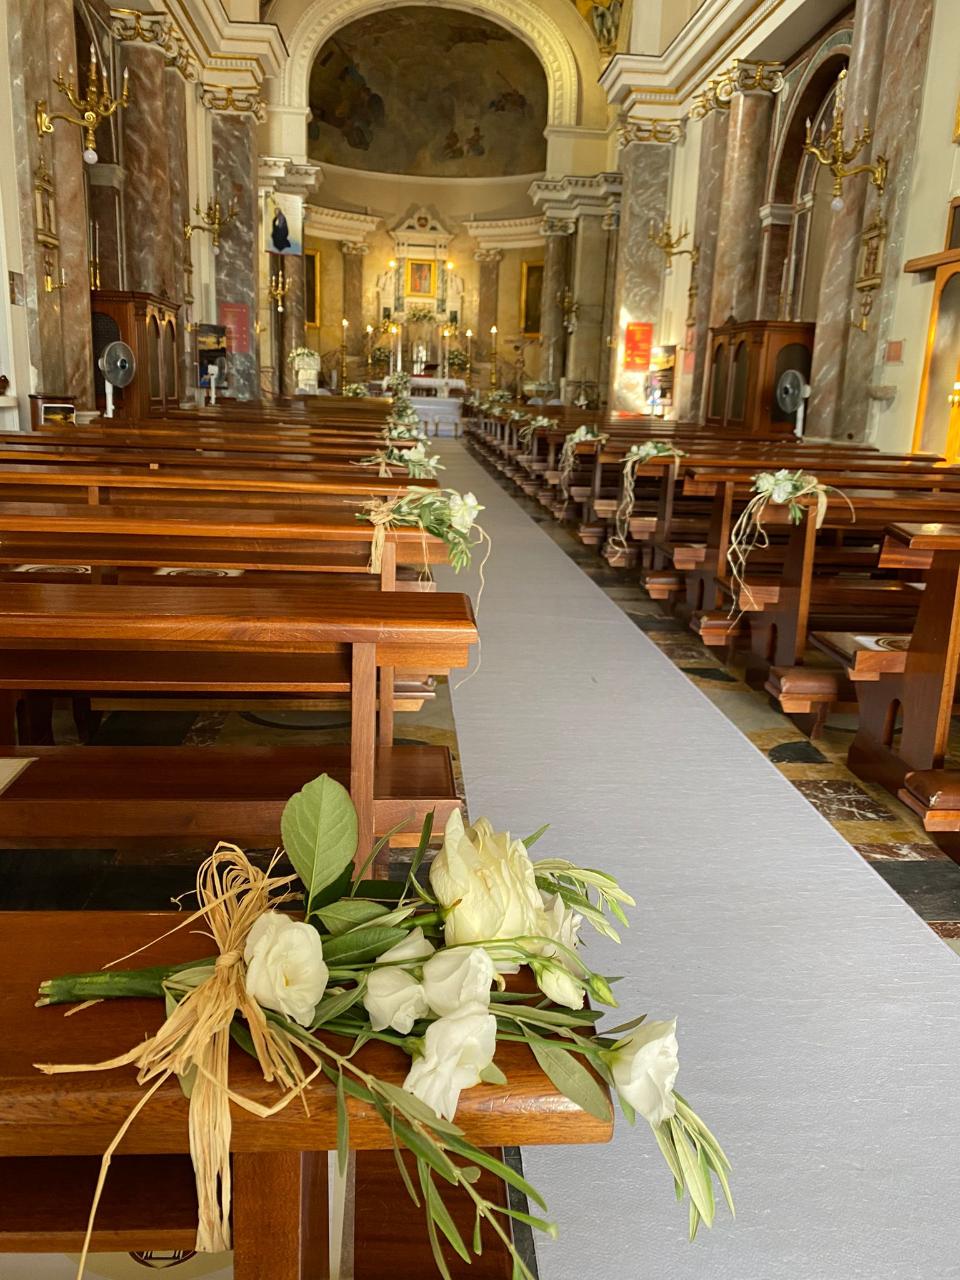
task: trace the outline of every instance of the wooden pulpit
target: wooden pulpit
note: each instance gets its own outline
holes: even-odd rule
[[[807,382],[811,372],[815,325],[807,322],[762,320],[741,322],[731,316],[723,325],[711,330],[708,391],[706,405],[706,426],[730,428],[741,434],[767,434],[778,431],[793,432],[796,416],[781,409],[776,400],[776,388],[782,373],[795,368]]]
[[[91,293],[95,394],[97,406],[102,412],[106,406],[105,383],[97,361],[109,342],[120,340],[130,345],[136,359],[136,375],[128,387],[115,391],[113,416],[138,421],[152,414],[162,415],[179,405],[177,333],[179,304],[149,293],[115,290],[96,290]]]

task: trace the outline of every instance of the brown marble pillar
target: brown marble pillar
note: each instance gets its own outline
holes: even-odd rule
[[[476,251],[475,258],[479,264],[478,308],[477,337],[474,349],[474,365],[484,364],[489,367],[491,352],[491,327],[497,324],[499,289],[499,270],[503,255],[500,249],[487,248]],[[485,385],[479,378],[476,384]]]
[[[760,208],[763,203],[766,184],[774,98],[771,92],[760,90],[735,92],[730,103],[713,280],[710,323],[714,327],[723,323],[732,315],[743,322],[757,317],[757,289],[760,242]]]
[[[284,312],[276,317],[280,334],[280,376],[281,390],[284,395],[293,395],[296,388],[296,375],[289,357],[290,351],[306,345],[305,332],[304,260],[302,255],[286,254],[281,257],[285,277],[291,284],[283,303]]]
[[[607,363],[604,339],[605,263],[607,252],[608,233],[604,225],[604,214],[581,212],[577,218],[575,239],[572,248],[571,292],[578,309],[568,338],[566,368],[569,394],[575,398],[578,392],[568,385],[572,382],[587,384],[583,389],[591,400],[599,395],[600,367]]]
[[[59,265],[64,271],[67,285],[58,292],[64,369],[65,391],[77,398],[78,408],[94,408],[93,356],[88,246],[88,223],[81,130],[60,121],[50,139],[59,241]],[[73,0],[46,0],[45,10],[48,48],[51,53],[51,83],[57,56],[76,67],[81,60],[85,67],[89,60],[89,50],[76,50]]]
[[[604,254],[604,294],[600,349],[598,355],[598,393],[601,406],[608,405],[610,389],[610,350],[613,345],[616,326],[615,303],[620,213],[618,208],[609,210],[603,219],[606,242]]]
[[[541,226],[545,241],[541,320],[541,363],[540,380],[549,386],[551,397],[559,392],[561,379],[564,374],[567,335],[564,326],[564,294],[568,284],[568,267],[571,239],[577,225],[573,220],[546,218]]]
[[[708,351],[714,277],[729,118],[726,111],[714,109],[702,120],[701,141],[697,186],[697,205],[693,241],[699,251],[692,279],[696,292],[692,309],[693,324],[689,326],[687,344],[694,348],[692,380],[681,382],[682,399],[678,401],[678,419],[703,421],[702,405]]]
[[[99,287],[105,290],[123,288],[123,276],[121,256],[121,210],[124,173],[121,166],[101,162],[92,167],[88,175],[89,185],[89,218],[95,225],[94,239],[99,261]]]
[[[215,279],[218,310],[223,304],[234,303],[246,308],[245,332],[237,338],[230,362],[231,378],[230,391],[239,399],[256,399],[260,393],[257,346],[254,331],[257,309],[259,240],[256,123],[251,115],[213,112],[211,123],[214,183],[221,201],[237,201],[237,215],[222,234],[215,269]]]
[[[190,221],[187,156],[186,85],[176,68],[169,67],[164,71],[165,113],[168,153],[169,193],[169,236],[172,267],[172,296],[180,305],[178,329],[179,391],[180,399],[184,401],[194,381],[193,364],[189,356],[189,346],[185,329],[187,318],[185,300],[187,292],[187,266],[189,262],[189,245],[183,234],[184,223]]]
[[[868,187],[866,177],[844,183],[844,208],[833,214],[825,259],[819,300],[808,412],[808,431],[826,435],[846,435],[840,420],[853,290]],[[875,120],[883,70],[883,48],[891,0],[857,0],[846,91],[847,117],[854,130],[865,117]]]
[[[342,264],[342,317],[349,321],[346,340],[348,355],[355,358],[364,356],[365,326],[363,303],[363,268],[368,245],[349,242],[341,242]]]
[[[630,142],[620,152],[620,165],[623,177],[618,244],[617,279],[614,306],[617,330],[611,358],[612,407],[639,410],[641,401],[638,379],[622,371],[626,324],[635,320],[654,324],[654,342],[657,338],[665,260],[662,250],[651,243],[649,236],[651,223],[660,227],[667,217],[673,145],[650,140]]]
[[[840,413],[834,419],[831,433],[842,439],[865,439],[881,403],[871,398],[871,386],[883,383],[883,353],[890,331],[904,260],[904,243],[933,14],[934,0],[888,0],[882,80],[879,89],[875,119],[875,139],[869,158],[882,154],[888,158],[889,176],[882,200],[864,176],[844,183],[844,205],[856,185],[866,196],[862,222],[865,227],[881,211],[887,223],[887,243],[881,284],[876,294],[866,333],[847,325],[847,355],[842,379]],[[851,282],[856,276],[860,236],[854,237]],[[852,126],[856,117],[852,107],[847,114]],[[852,288],[846,304],[849,313],[853,294]]]
[[[38,243],[36,237],[35,185],[42,156],[53,178],[50,139],[39,140],[33,122],[34,105],[38,99],[51,100],[52,80],[48,56],[45,23],[37,21],[34,0],[7,0],[12,95],[16,136],[14,151],[17,172],[28,340],[31,364],[36,371],[36,386],[39,391],[63,394],[67,392],[61,336],[59,293],[46,294],[43,289],[43,258],[49,251]],[[57,203],[53,199],[54,217]]]
[[[129,74],[129,104],[121,113],[125,178],[123,203],[124,215],[127,288],[176,299],[170,220],[170,170],[166,115],[165,56],[158,47],[142,44],[125,44],[122,48],[123,63]]]

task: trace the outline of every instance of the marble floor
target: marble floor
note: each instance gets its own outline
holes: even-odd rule
[[[593,548],[583,546],[568,526],[558,524],[546,511],[493,468],[485,466],[485,470],[577,565],[738,729],[749,739],[941,938],[960,954],[960,867],[931,840],[914,814],[882,788],[860,780],[846,766],[846,754],[855,728],[850,716],[831,720],[822,736],[812,743],[775,705],[767,695],[745,684],[742,668],[726,664],[682,623],[670,617],[640,586],[635,571],[611,569]],[[955,726],[956,754],[960,764],[960,726]]]

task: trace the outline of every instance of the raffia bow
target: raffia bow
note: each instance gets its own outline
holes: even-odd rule
[[[373,535],[368,569],[371,574],[381,573],[383,554],[386,540],[386,532],[393,522],[395,514],[401,501],[401,495],[388,499],[373,499],[362,504],[361,509],[373,527]],[[425,533],[421,524],[421,530],[424,534],[424,561],[426,566],[426,554]]]
[[[565,499],[569,497],[569,483],[575,466],[577,445],[588,440],[603,445],[609,437],[605,435],[581,435],[577,431],[566,438],[562,447],[559,463],[559,482],[561,491]]]
[[[655,457],[672,456],[674,471],[678,469],[683,452],[660,441],[649,442],[654,448],[632,446],[625,457],[622,472],[622,493],[615,517],[615,533],[609,540],[611,546],[618,552],[626,552],[628,548],[627,536],[629,532],[629,521],[633,511],[635,496],[635,475],[637,467]]]
[[[222,843],[198,870],[196,891],[200,906],[165,936],[204,919],[220,952],[215,960],[172,975],[164,985],[168,995],[168,1017],[154,1035],[122,1055],[94,1064],[35,1064],[45,1074],[102,1071],[135,1064],[138,1084],[150,1085],[124,1121],[103,1156],[78,1271],[83,1275],[96,1215],[112,1156],[136,1117],[162,1085],[174,1076],[189,1084],[189,1146],[195,1172],[198,1200],[197,1252],[220,1252],[230,1248],[231,1173],[230,1169],[231,1101],[259,1117],[275,1114],[303,1092],[321,1068],[307,1074],[286,1030],[267,1019],[263,1009],[247,992],[244,949],[251,927],[265,911],[299,895],[275,893],[296,880],[295,876],[276,878],[254,866],[237,846]],[[229,1085],[230,1027],[237,1015],[245,1021],[263,1078],[284,1091],[275,1105],[269,1108],[233,1092]],[[299,1039],[300,1050],[319,1061]]]

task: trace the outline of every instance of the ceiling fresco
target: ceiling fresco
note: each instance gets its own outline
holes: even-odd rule
[[[309,152],[313,160],[370,171],[429,177],[489,177],[542,172],[547,148],[543,135],[547,117],[547,82],[534,51],[504,28],[463,11],[414,6],[370,14],[342,28],[321,49],[312,68],[310,86]]]

